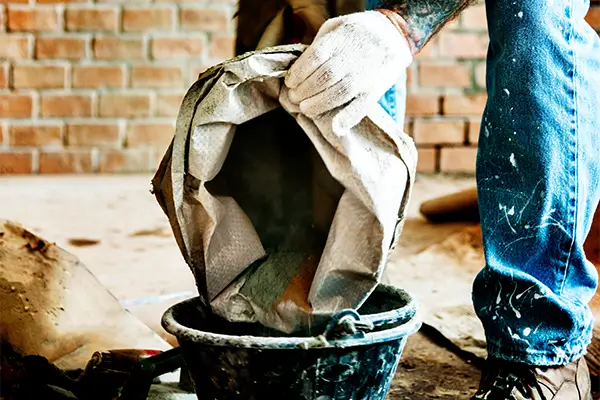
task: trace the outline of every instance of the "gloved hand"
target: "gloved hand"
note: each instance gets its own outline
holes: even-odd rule
[[[408,43],[401,31],[383,14],[377,11],[368,11],[330,19],[320,29],[313,43],[298,59],[289,70],[285,78],[285,84],[289,89],[289,100],[299,105],[303,113],[312,119],[344,105],[335,117],[343,127],[350,127],[359,123],[387,90],[396,83],[402,70],[412,62],[412,54]]]

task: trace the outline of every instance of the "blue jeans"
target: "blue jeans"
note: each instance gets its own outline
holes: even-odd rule
[[[487,63],[487,82],[488,100],[481,127],[477,165],[477,179],[486,264],[474,282],[473,297],[475,309],[484,326],[490,355],[504,359],[542,366],[568,363],[582,356],[591,339],[593,320],[588,304],[596,290],[598,277],[595,267],[586,259],[583,248],[600,195],[600,39],[584,19],[589,7],[589,0],[556,1],[540,0],[488,0],[486,5],[490,38]]]
[[[486,4],[490,38],[487,65],[487,84],[488,100],[482,122],[477,163],[477,179],[486,264],[475,280],[472,295],[475,309],[485,328],[489,355],[503,359],[541,366],[566,364],[582,356],[591,339],[593,320],[588,304],[596,290],[598,277],[595,267],[586,259],[583,248],[600,195],[600,39],[584,19],[589,7],[589,0],[556,1],[540,0],[488,0]]]

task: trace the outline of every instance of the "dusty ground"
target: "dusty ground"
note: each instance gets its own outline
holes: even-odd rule
[[[0,217],[16,221],[38,234],[77,255],[124,306],[150,326],[160,331],[160,316],[166,307],[184,298],[193,296],[195,292],[194,282],[173,239],[165,216],[150,192],[150,175],[138,176],[100,176],[0,178],[1,208]],[[410,339],[390,397],[394,399],[468,399],[478,381],[478,370],[419,333]],[[465,178],[419,177],[413,196],[410,214],[418,214],[418,205],[424,200],[474,185],[473,180]],[[401,271],[394,271],[392,275],[401,277]]]

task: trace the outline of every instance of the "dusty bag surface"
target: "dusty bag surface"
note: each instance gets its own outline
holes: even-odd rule
[[[334,112],[312,120],[301,114],[298,108],[288,101],[282,79],[289,67],[304,50],[305,46],[281,46],[243,55],[208,70],[187,92],[179,113],[175,137],[153,180],[154,194],[168,217],[182,254],[193,272],[200,295],[213,312],[231,321],[257,322],[284,332],[293,332],[319,326],[339,309],[359,307],[377,285],[390,253],[402,229],[403,215],[413,182],[416,163],[416,149],[412,141],[378,105],[355,127],[342,130]]]

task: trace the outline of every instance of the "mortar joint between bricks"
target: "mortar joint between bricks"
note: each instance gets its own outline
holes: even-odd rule
[[[98,148],[99,147],[94,147],[90,150],[91,168],[92,173],[98,173],[99,171],[100,157],[100,152]]]
[[[181,4],[175,4],[172,13],[171,18],[172,20],[173,30],[177,32],[181,30],[181,23],[180,18],[181,8],[182,10]]]
[[[124,31],[123,26],[123,11],[124,7],[123,4],[119,4],[117,7],[117,11],[116,15],[117,21],[117,32],[120,34]]]
[[[58,31],[61,32],[65,32],[66,30],[66,22],[65,9],[65,5],[63,4],[57,4],[55,7],[58,17]],[[39,7],[36,4],[36,8]]]
[[[121,149],[127,147],[127,130],[128,122],[122,119],[118,121],[118,148]]]
[[[32,157],[32,173],[35,174],[39,174],[40,170],[40,163],[39,161],[40,157],[40,153],[39,149],[33,149],[32,153],[31,151]]]

